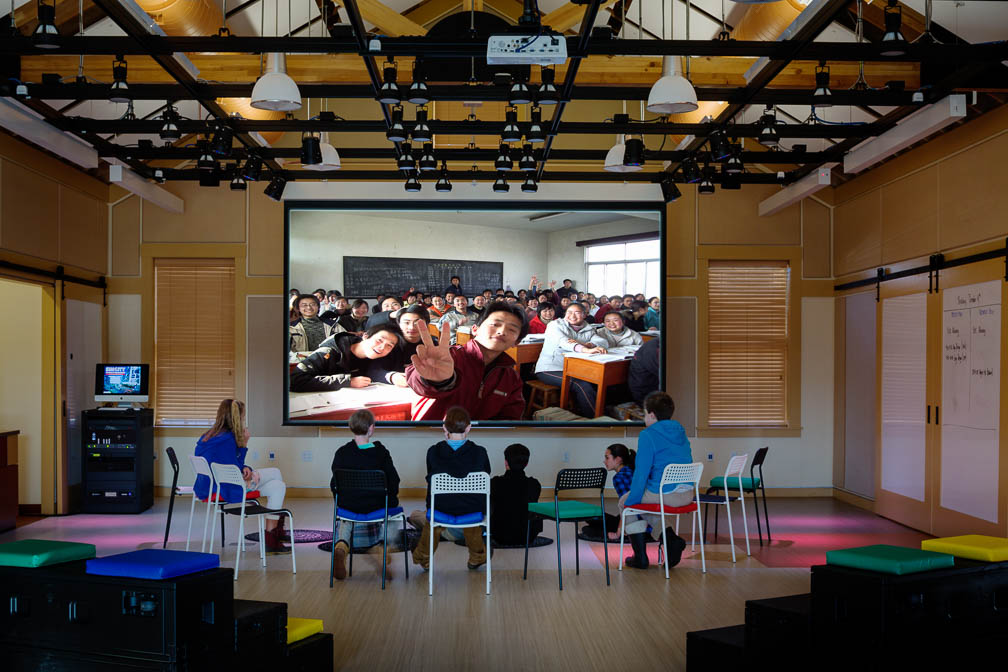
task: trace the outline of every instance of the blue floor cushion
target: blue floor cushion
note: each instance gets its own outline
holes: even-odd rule
[[[158,549],[143,549],[135,551],[94,559],[87,561],[86,570],[89,574],[147,579],[167,579],[220,567],[219,556],[215,554],[186,551]]]

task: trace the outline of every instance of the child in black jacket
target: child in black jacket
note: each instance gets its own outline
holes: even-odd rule
[[[388,451],[380,442],[370,440],[375,429],[373,413],[363,409],[355,412],[349,420],[349,427],[354,436],[352,440],[338,448],[333,458],[331,488],[336,488],[335,473],[337,469],[362,470],[382,470],[385,475],[388,497],[388,506],[390,510],[398,506],[399,476]],[[371,518],[376,518],[384,513],[385,497],[378,493],[347,491],[338,493],[338,508],[361,514],[375,513]],[[336,578],[342,580],[346,578],[346,557],[350,550],[352,525],[340,520],[337,539],[333,548]],[[391,580],[391,565],[386,565],[386,578]]]
[[[506,470],[503,475],[493,477],[491,481],[491,531],[493,540],[499,544],[513,546],[524,545],[527,532],[529,544],[543,530],[542,518],[528,522],[528,504],[538,502],[541,492],[541,484],[537,479],[524,475],[531,454],[526,446],[517,443],[507,446],[504,453]]]
[[[445,473],[457,478],[463,478],[472,472],[490,473],[490,464],[486,449],[467,439],[471,427],[469,414],[464,408],[456,406],[448,409],[444,419],[445,440],[430,447],[426,456],[428,485],[426,498],[427,506],[430,512],[430,483],[432,474]],[[447,494],[438,496],[436,502],[438,512],[453,515],[458,515],[485,511],[486,505],[485,496],[476,494]],[[468,569],[476,569],[486,563],[486,550],[481,527],[469,527],[462,530],[469,552]],[[429,565],[429,551],[431,526],[429,518],[424,524],[419,542],[413,552],[414,561],[426,570]],[[436,551],[440,537],[441,527],[434,525],[434,550]]]

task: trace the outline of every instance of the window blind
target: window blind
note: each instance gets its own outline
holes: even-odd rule
[[[233,261],[226,259],[160,259],[155,259],[155,423],[159,426],[211,426],[221,399],[234,398],[235,327],[235,274]]]
[[[789,268],[787,262],[711,261],[708,270],[709,381],[708,422],[710,426],[787,426],[787,377]]]

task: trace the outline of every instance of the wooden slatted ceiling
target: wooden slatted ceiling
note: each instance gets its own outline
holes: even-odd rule
[[[159,426],[211,426],[221,399],[234,397],[235,335],[235,271],[232,259],[155,259],[155,299],[156,311],[155,334],[155,423]]]
[[[788,299],[789,269],[786,262],[759,262],[711,261],[708,271],[709,383],[709,425],[713,427],[754,426],[786,426],[788,421],[786,388],[788,341]]]

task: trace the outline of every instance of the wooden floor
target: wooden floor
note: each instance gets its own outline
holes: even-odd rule
[[[499,550],[494,553],[491,596],[484,595],[485,570],[466,570],[466,548],[443,542],[436,555],[434,597],[427,596],[427,574],[411,563],[409,580],[405,579],[401,553],[389,557],[396,577],[382,592],[378,575],[381,557],[377,552],[355,558],[353,578],[328,588],[329,554],[308,543],[297,545],[298,574],[292,575],[289,556],[269,556],[266,570],[260,566],[255,544],[243,556],[234,595],[239,598],[289,602],[289,615],[324,619],[325,630],[335,634],[335,669],[388,670],[460,669],[610,670],[631,664],[640,670],[685,669],[685,632],[743,622],[745,600],[808,592],[809,586],[808,560],[819,562],[824,549],[883,542],[912,545],[926,536],[832,499],[782,499],[769,502],[774,543],[761,551],[750,519],[752,557],[747,557],[742,539],[737,537],[738,562],[732,564],[722,516],[722,537],[706,547],[708,572],[701,574],[699,552],[687,551],[667,582],[661,569],[616,571],[618,546],[610,546],[612,586],[606,587],[601,545],[581,543],[581,575],[575,576],[573,525],[561,529],[565,590],[558,592],[555,545],[531,550],[529,580],[522,581],[523,550]],[[161,545],[168,500],[159,499],[153,509],[137,516],[85,515],[46,518],[0,535],[0,542],[31,537],[95,542],[99,555]],[[322,499],[288,499],[299,528],[330,529],[331,503]],[[176,510],[169,548],[184,548],[189,506],[184,499]],[[221,564],[233,567],[237,522],[231,519]],[[420,502],[405,501],[405,509],[418,508]],[[683,535],[688,541],[688,518],[684,518]],[[545,534],[553,538],[555,530],[547,524]],[[201,532],[202,516],[193,525]]]

